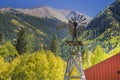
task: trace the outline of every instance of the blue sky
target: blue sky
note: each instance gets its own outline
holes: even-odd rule
[[[116,0],[0,0],[0,7],[6,7],[21,8],[31,8],[37,6],[45,5],[56,8],[63,9],[67,9],[79,11],[91,17],[93,17],[99,13],[100,11],[104,9],[113,2]]]

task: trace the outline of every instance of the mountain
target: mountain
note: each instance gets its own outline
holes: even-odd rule
[[[88,45],[93,44],[89,47],[93,48],[94,47],[95,49],[96,45],[101,45],[104,49],[105,51],[109,51],[113,49],[119,45],[120,43],[120,0],[117,0],[114,2],[105,9],[98,14],[89,24],[90,25],[88,25],[86,30],[82,36],[82,39],[86,39],[87,43],[88,41],[92,43],[88,43]]]
[[[44,45],[45,50],[46,49],[49,49],[49,44],[50,46],[51,38],[54,36],[52,35],[57,35],[59,40],[60,40],[65,37],[66,37],[67,33],[66,31],[66,27],[64,25],[64,29],[60,29],[58,26],[58,23],[62,23],[61,21],[54,18],[50,18],[44,17],[46,18],[40,18],[33,16],[28,15],[21,13],[20,12],[15,10],[16,9],[8,8],[4,8],[0,9],[0,33],[3,33],[5,35],[5,39],[7,40],[11,40],[14,44],[15,43],[14,39],[15,41],[17,38],[17,34],[21,28],[28,28],[28,30],[32,33],[30,34],[34,34],[35,36],[35,46],[36,48],[34,49],[40,49],[40,45]]]
[[[58,9],[47,6],[39,6],[41,7],[37,7],[29,9],[15,9],[18,11],[22,13],[34,16],[42,18],[46,17],[51,18],[58,18],[56,19],[60,20],[64,22],[67,22],[66,16],[72,11],[70,10],[66,10]],[[85,15],[85,16],[89,22],[91,19],[90,17],[80,12],[78,13]]]
[[[119,12],[120,5],[119,7],[120,3],[120,0],[117,0],[109,6],[104,10],[99,13],[91,22],[88,26],[88,29],[94,31],[91,33],[95,33],[97,34],[92,37],[95,38],[95,37],[100,35],[107,30],[111,30],[110,31],[109,35],[112,36],[119,36],[120,35],[119,31],[116,31],[120,29],[120,10]]]

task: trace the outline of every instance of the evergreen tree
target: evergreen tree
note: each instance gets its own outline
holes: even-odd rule
[[[51,42],[50,49],[51,51],[55,53],[56,56],[60,56],[61,55],[60,44],[58,40],[56,35],[55,34]]]
[[[28,31],[30,30],[26,28],[23,28],[18,32],[17,37],[18,38],[16,44],[16,48],[19,54],[28,53],[32,52],[33,50],[33,35],[30,35]]]
[[[5,60],[5,61],[9,62],[17,56],[18,56],[17,50],[15,48],[11,42],[8,41],[6,42],[0,46],[0,56],[2,56]]]
[[[0,33],[0,44],[2,44],[4,40],[4,35],[1,31]]]
[[[13,60],[14,58],[18,56],[18,53],[14,45],[9,41],[8,41],[4,43],[5,47],[7,48],[8,54],[6,54],[5,60],[9,61],[9,62]]]

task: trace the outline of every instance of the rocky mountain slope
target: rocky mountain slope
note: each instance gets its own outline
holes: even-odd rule
[[[66,10],[58,9],[47,6],[42,6],[38,7],[29,9],[15,9],[22,13],[34,16],[44,18],[45,17],[52,18],[56,18],[64,22],[67,22],[66,16],[72,11],[70,10]],[[88,21],[92,20],[91,19],[90,17],[80,12],[78,13],[82,14],[86,16]]]

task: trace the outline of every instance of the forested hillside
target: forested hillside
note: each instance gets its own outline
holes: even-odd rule
[[[4,38],[7,40],[11,40],[14,44],[16,39],[17,41],[17,34],[20,30],[22,28],[27,28],[27,32],[28,31],[30,35],[34,35],[35,47],[34,45],[36,51],[37,50],[41,49],[41,46],[46,49],[49,49],[50,44],[51,40],[52,39],[54,35],[58,36],[59,40],[60,40],[65,37],[66,37],[67,34],[65,26],[64,28],[61,28],[57,25],[61,23],[62,23],[62,22],[54,18],[52,19],[45,17],[47,18],[39,18],[32,16],[27,15],[20,13],[19,12],[14,10],[15,9],[7,9],[9,10],[4,11],[6,10],[2,11],[4,10],[0,10],[0,33],[4,34]]]
[[[118,54],[116,53],[120,52],[120,10],[119,12],[120,6],[119,7],[120,3],[120,0],[117,0],[109,6],[104,10],[99,13],[88,25],[87,28],[81,36],[80,39],[82,39],[84,41],[85,47],[84,45],[84,50],[87,51],[87,57],[91,57],[90,53],[95,53],[91,56],[95,55],[94,58],[94,59],[91,59],[97,63],[99,62],[99,59],[104,60],[106,55],[104,55],[104,58],[102,54],[104,54],[104,53],[108,55],[114,54]],[[95,58],[97,60],[94,60]]]

